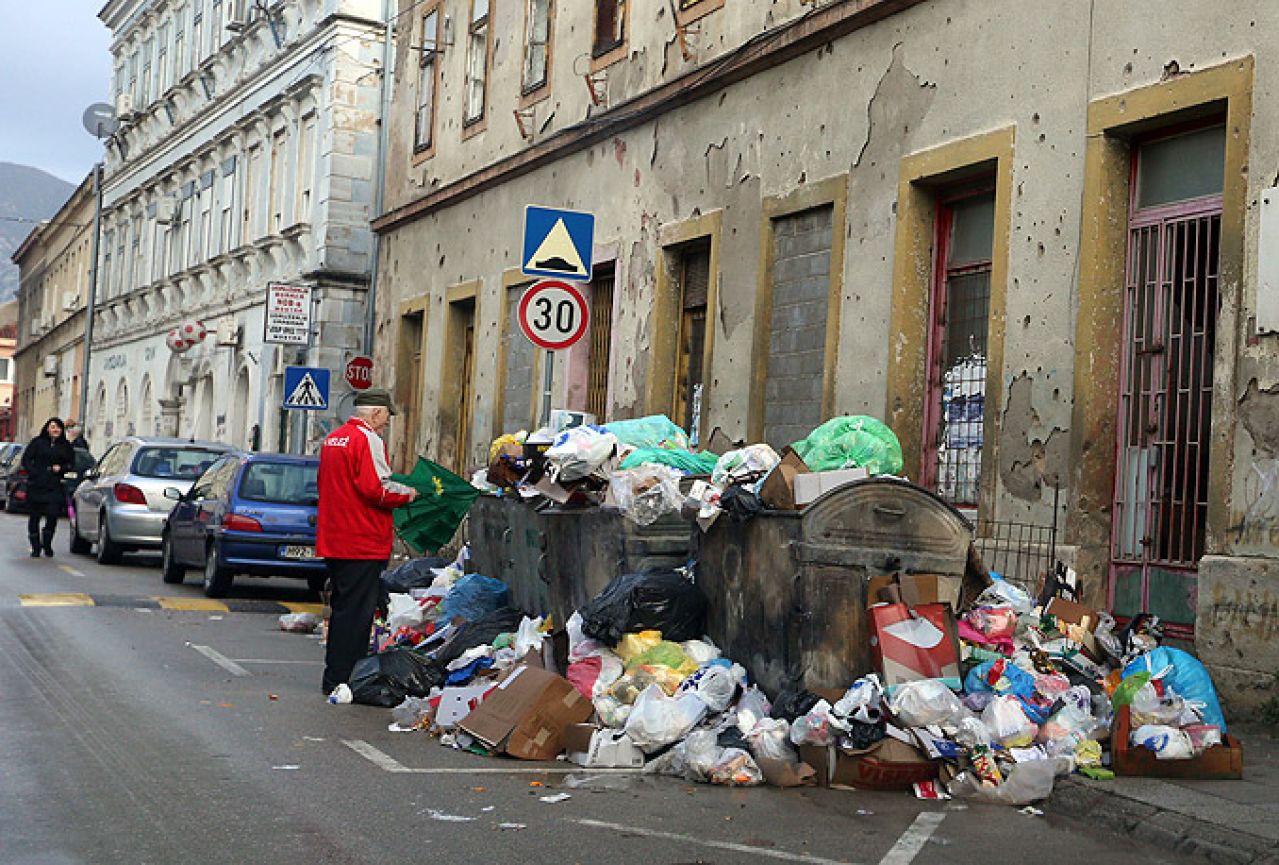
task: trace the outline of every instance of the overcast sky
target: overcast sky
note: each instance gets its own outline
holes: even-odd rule
[[[107,101],[110,84],[109,32],[96,16],[106,0],[0,0],[0,161],[34,166],[75,184],[84,179],[102,152],[101,144],[83,129],[81,119],[84,109],[93,102]]]

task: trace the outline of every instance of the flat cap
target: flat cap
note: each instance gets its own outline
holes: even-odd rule
[[[397,413],[392,397],[388,390],[384,388],[370,388],[361,392],[355,397],[354,404],[357,407],[367,406],[372,407],[386,407],[391,415],[396,415]]]

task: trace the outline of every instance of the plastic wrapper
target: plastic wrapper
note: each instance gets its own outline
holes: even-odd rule
[[[623,635],[617,642],[612,651],[628,666],[633,659],[659,645],[662,641],[662,633],[657,630],[644,630]]]
[[[719,458],[711,473],[711,481],[715,486],[725,489],[733,485],[745,483],[753,484],[769,473],[780,461],[780,457],[772,447],[766,444],[754,444],[741,449],[729,451]]]
[[[981,721],[988,729],[993,740],[1006,747],[1024,747],[1033,742],[1039,728],[1026,715],[1019,700],[1011,696],[996,696],[983,712]]]
[[[623,471],[646,465],[663,465],[674,469],[683,474],[700,475],[710,474],[717,464],[720,457],[709,452],[693,453],[687,450],[645,447],[632,450],[623,458],[619,467]]]
[[[1029,594],[1016,585],[1005,580],[998,573],[991,571],[992,582],[979,596],[973,606],[988,607],[996,607],[1007,606],[1012,608],[1019,614],[1030,613],[1035,607],[1034,601]]]
[[[648,753],[685,737],[705,716],[708,707],[694,694],[688,693],[673,698],[666,695],[660,687],[653,685],[643,691],[635,702],[626,721],[625,730],[638,747]]]
[[[1209,748],[1222,744],[1222,735],[1220,729],[1212,725],[1202,724],[1183,726],[1182,731],[1190,738],[1194,752],[1198,754]]]
[[[989,641],[998,641],[1004,639],[1011,639],[1015,632],[1017,624],[1017,613],[1010,607],[977,607],[966,614],[965,619],[977,632],[981,634]]]
[[[701,637],[705,629],[706,599],[700,588],[676,571],[665,568],[620,576],[611,580],[601,593],[581,608],[584,635],[597,639],[611,646],[617,644],[626,633],[651,629],[660,631],[665,639],[677,642]]]
[[[961,773],[947,788],[952,796],[1020,807],[1045,799],[1051,795],[1056,777],[1070,773],[1072,761],[1067,757],[1019,763],[1013,766],[1001,783],[994,785],[984,784],[970,772]]]
[[[395,724],[402,728],[408,729],[424,727],[434,715],[434,711],[428,699],[409,696],[403,702],[392,709],[392,718]]]
[[[698,665],[691,661],[684,653],[679,644],[666,641],[661,641],[637,655],[632,656],[626,663],[628,671],[638,667],[662,666],[679,675],[681,681],[699,670]]]
[[[1180,760],[1192,758],[1195,754],[1191,737],[1180,729],[1163,725],[1143,725],[1131,731],[1130,739],[1131,745],[1144,747],[1154,752],[1157,760]]]
[[[278,621],[279,627],[282,631],[308,634],[314,632],[322,623],[322,617],[314,613],[303,612],[301,613],[290,613],[281,615]]]
[[[712,768],[709,774],[709,780],[714,784],[732,786],[755,786],[763,783],[763,774],[747,751],[736,748],[726,748],[721,754],[719,759]]]
[[[549,474],[558,484],[571,483],[598,474],[602,476],[605,466],[616,453],[619,443],[618,438],[611,433],[590,426],[581,426],[566,430],[557,435],[554,442],[545,454]]]
[[[625,517],[638,525],[645,526],[650,525],[668,513],[678,512],[685,501],[679,485],[681,474],[678,470],[662,465],[645,465],[638,468],[613,473],[610,478],[611,493],[618,509]]]
[[[595,696],[592,703],[600,720],[606,727],[620,729],[625,727],[632,708],[630,704],[623,703],[611,695],[604,694]]]
[[[790,724],[783,719],[762,719],[746,736],[751,751],[757,758],[781,760],[787,762],[796,762],[797,755],[789,739]]]
[[[619,442],[632,448],[659,448],[689,450],[689,442],[687,434],[667,417],[663,415],[653,415],[640,418],[616,421],[606,424],[602,428],[616,437]]]
[[[832,730],[830,716],[830,704],[824,700],[819,700],[808,712],[795,720],[790,726],[790,740],[795,745],[804,745],[827,746],[834,742],[836,733]]]
[[[949,724],[958,724],[968,713],[956,695],[940,680],[919,680],[901,684],[887,702],[889,709],[902,724],[909,727]]]
[[[889,474],[896,475],[902,473],[903,459],[899,441],[891,429],[878,419],[866,416],[843,416],[831,419],[818,427],[806,438],[793,444],[793,448],[811,470],[817,472],[853,467],[865,468],[871,475]]]
[[[443,683],[445,676],[443,668],[436,662],[408,649],[396,648],[383,653],[366,657],[357,662],[352,672],[349,685],[355,703],[392,708],[399,705],[409,696],[427,698],[431,689]]]
[[[638,667],[616,680],[609,688],[608,693],[622,702],[627,704],[634,703],[644,690],[652,686],[659,687],[666,695],[673,695],[678,692],[685,677],[666,667],[657,665]]]

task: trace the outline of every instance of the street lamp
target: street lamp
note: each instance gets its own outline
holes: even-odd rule
[[[94,166],[94,186],[95,206],[92,244],[90,282],[86,306],[86,315],[83,344],[80,393],[79,398],[78,417],[83,429],[88,430],[87,418],[92,335],[93,331],[99,270],[102,200],[103,162],[98,160]],[[107,103],[95,103],[86,110],[82,118],[85,129],[100,141],[113,135],[119,127],[114,108]]]

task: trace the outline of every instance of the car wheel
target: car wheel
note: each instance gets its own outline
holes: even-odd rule
[[[20,508],[11,496],[6,499],[4,506],[7,513],[20,513]]]
[[[86,555],[90,553],[92,548],[92,543],[81,536],[78,527],[78,521],[72,518],[69,525],[69,549],[72,554],[79,555]]]
[[[204,576],[204,592],[207,597],[214,598],[226,597],[233,583],[234,574],[222,565],[220,553],[216,544],[211,544],[206,553]]]
[[[185,568],[175,561],[169,535],[166,533],[162,539],[162,579],[165,584],[182,584],[185,577]]]
[[[122,556],[122,548],[110,538],[108,519],[105,511],[100,514],[97,544],[97,562],[104,565],[118,564]]]
[[[315,575],[307,577],[308,586],[311,592],[318,594],[322,593],[328,585],[328,575],[326,574]]]

